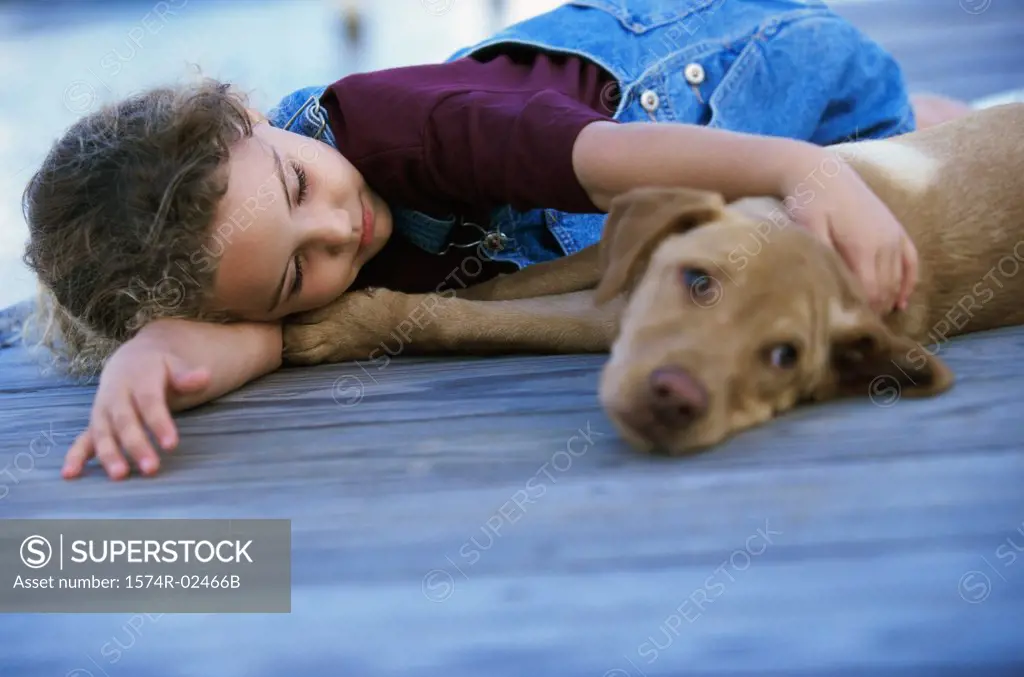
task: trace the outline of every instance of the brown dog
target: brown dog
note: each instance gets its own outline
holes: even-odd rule
[[[948,337],[1024,322],[1024,200],[1024,104],[991,109],[902,137],[833,147],[838,156],[855,169],[903,223],[919,252],[920,277],[908,309],[880,319],[869,309],[859,285],[836,252],[787,219],[779,201],[767,199],[745,199],[725,207],[718,195],[693,191],[651,190],[631,197],[619,218],[609,219],[604,236],[608,264],[598,291],[599,301],[626,293],[630,297],[600,385],[601,402],[627,439],[637,446],[680,452],[714,444],[734,432],[765,421],[800,402],[847,395],[916,396],[940,393],[952,385],[952,374],[936,354]],[[821,169],[821,181],[844,169],[837,163]]]
[[[934,394],[948,388],[953,378],[940,359],[923,347],[962,333],[1024,322],[1024,276],[1015,276],[1024,257],[1024,141],[1016,137],[1024,127],[1024,105],[1007,105],[893,139],[835,146],[836,163],[821,168],[820,182],[852,165],[904,224],[920,253],[920,280],[907,311],[881,320],[868,309],[860,288],[838,255],[801,228],[794,228],[776,199],[747,199],[726,206],[718,194],[686,189],[654,188],[636,190],[613,201],[600,246],[451,294],[406,295],[384,290],[347,294],[324,308],[304,314],[285,327],[285,360],[294,364],[380,359],[402,353],[561,352],[612,351],[601,378],[600,401],[625,438],[635,445],[678,453],[716,443],[735,431],[763,422],[802,401],[898,389],[905,395]],[[795,199],[813,200],[813,183]]]

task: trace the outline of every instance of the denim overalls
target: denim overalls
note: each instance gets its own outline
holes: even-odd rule
[[[548,51],[577,54],[592,60],[610,72],[620,85],[614,117],[617,121],[683,122],[743,132],[795,138],[825,146],[854,138],[882,138],[914,130],[915,123],[900,68],[891,56],[818,0],[573,0],[551,11],[513,25],[475,45],[458,50],[449,61],[506,44],[531,45]],[[576,252],[600,240],[605,214],[573,214],[545,208],[519,212],[507,206],[492,210],[489,224],[479,224],[477,248],[481,256],[521,267]],[[324,112],[317,102],[326,86],[306,87],[285,97],[268,116],[271,124],[336,145]],[[464,229],[460,214],[426,214],[391,204],[396,230],[426,252],[439,253],[449,246],[456,225]]]

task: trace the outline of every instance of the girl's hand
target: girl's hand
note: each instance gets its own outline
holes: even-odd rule
[[[138,337],[125,343],[109,358],[102,372],[88,427],[80,434],[67,453],[62,471],[63,478],[69,479],[79,476],[88,460],[95,454],[111,479],[122,479],[128,475],[129,467],[124,454],[124,449],[144,475],[156,474],[161,460],[149,441],[146,431],[150,431],[164,450],[174,449],[178,442],[177,432],[170,413],[172,399],[200,391],[208,385],[211,376],[208,369],[195,369],[153,342]]]
[[[871,190],[854,169],[826,149],[821,149],[816,161],[809,164],[802,163],[784,179],[782,189],[784,203],[791,217],[835,249],[862,283],[870,304],[877,314],[884,315],[897,308],[904,309],[917,281],[918,271],[918,256],[916,248],[902,226],[889,209]],[[839,163],[840,171],[830,177],[816,170],[831,165],[833,161]]]

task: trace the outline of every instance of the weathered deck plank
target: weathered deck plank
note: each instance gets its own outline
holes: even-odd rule
[[[134,619],[130,614],[0,616],[0,674],[86,677],[333,675],[526,675],[645,677],[660,675],[928,675],[1024,675],[1024,423],[1024,327],[959,339],[942,348],[960,382],[944,397],[877,406],[863,400],[806,408],[689,460],[638,457],[617,439],[594,397],[602,356],[401,360],[370,374],[352,365],[281,371],[178,419],[184,442],[157,479],[110,483],[97,472],[75,483],[61,482],[57,473],[66,446],[86,422],[94,389],[40,376],[19,348],[0,351],[0,517],[285,517],[293,519],[293,613],[286,615],[167,615]],[[914,86],[966,97],[1024,84],[1024,46],[1008,38],[1024,21],[1021,4],[995,2],[975,17],[950,4],[917,1],[842,7],[899,55]],[[108,651],[121,645],[116,663]]]

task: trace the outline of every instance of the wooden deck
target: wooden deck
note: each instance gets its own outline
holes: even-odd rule
[[[66,447],[86,423],[94,389],[40,376],[19,348],[0,349],[0,516],[7,518],[76,517],[281,517],[293,519],[293,606],[288,615],[0,615],[0,675],[42,677],[505,676],[612,677],[695,676],[1024,675],[1024,327],[956,340],[944,351],[960,382],[945,397],[878,407],[865,400],[803,409],[696,458],[663,461],[635,455],[616,437],[595,398],[600,356],[475,359],[404,359],[370,375],[351,365],[281,371],[179,419],[184,442],[157,479],[110,483],[97,471],[75,483],[62,482],[57,474]],[[969,98],[1024,84],[1024,4],[1003,0],[972,16],[954,1],[914,0],[842,8],[903,60],[912,86]]]

